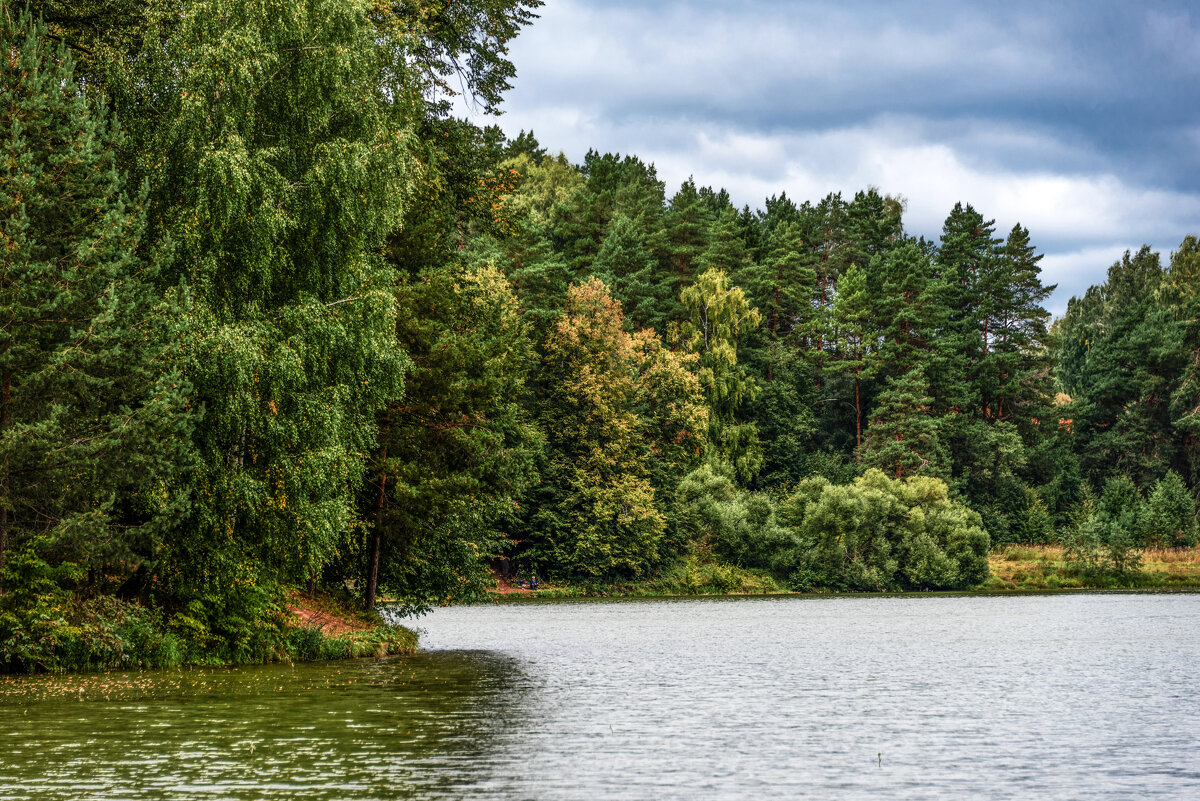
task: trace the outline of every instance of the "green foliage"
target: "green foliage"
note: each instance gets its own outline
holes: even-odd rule
[[[342,0],[267,6],[239,0],[183,8],[180,23],[167,32],[161,58],[190,67],[156,74],[148,89],[170,100],[140,146],[151,162],[156,229],[177,243],[174,278],[184,311],[178,321],[179,360],[194,389],[191,402],[205,411],[192,442],[197,469],[185,479],[197,501],[171,541],[167,557],[184,581],[220,584],[237,578],[212,572],[254,560],[263,576],[300,580],[317,573],[347,546],[356,518],[355,497],[375,430],[375,411],[400,394],[407,357],[394,346],[395,310],[386,272],[375,255],[413,192],[412,112],[396,59],[363,5]],[[219,549],[239,554],[231,561],[214,552]]]
[[[658,459],[661,466],[686,464],[686,448],[698,449],[697,429],[705,420],[696,379],[680,368],[692,359],[665,351],[648,330],[632,336],[624,328],[620,304],[611,298],[604,284],[595,279],[568,289],[566,306],[546,344],[540,382],[545,390],[542,420],[549,446],[542,485],[534,496],[526,557],[542,569],[561,574],[603,577],[638,575],[665,557],[666,521],[656,499],[651,466]]]
[[[285,589],[302,581],[347,587],[371,603],[379,586],[410,611],[482,595],[496,554],[513,556],[527,568],[600,586],[636,578],[689,592],[773,588],[781,578],[802,589],[967,588],[985,580],[987,543],[1048,543],[1060,530],[1076,574],[1097,585],[1138,582],[1140,548],[1195,543],[1200,446],[1200,241],[1186,237],[1166,268],[1149,248],[1127,255],[1048,332],[1038,253],[1020,224],[1004,240],[972,205],[956,204],[936,244],[904,235],[901,200],[873,189],[796,204],[784,194],[738,212],[725,190],[685,181],[669,199],[655,167],[634,156],[590,151],[578,166],[523,131],[514,139],[449,115],[454,93],[494,114],[515,73],[508,47],[541,4],[536,0],[362,3],[357,0],[64,1],[34,3],[45,23],[0,4],[0,25],[10,49],[0,72],[0,492],[0,657],[10,669],[339,657],[399,648],[386,636],[321,637],[289,626]]]
[[[1185,473],[1195,493],[1200,487],[1200,241],[1194,236],[1187,236],[1171,258],[1171,264],[1164,290],[1160,295],[1160,318],[1173,329],[1167,344],[1168,349],[1173,351],[1180,367],[1171,397],[1172,425],[1181,435],[1186,467]]]
[[[1121,547],[1146,546],[1146,506],[1141,492],[1131,479],[1123,475],[1119,475],[1107,480],[1097,506],[1096,519],[1107,529],[1101,540],[1106,543],[1116,537]]]
[[[894,379],[878,397],[859,455],[860,463],[867,468],[875,467],[888,472],[898,479],[908,475],[924,475],[946,479],[949,473],[948,456],[939,434],[938,419],[930,415],[932,400],[927,393],[927,384],[922,371],[917,368]]]
[[[510,43],[522,29],[536,18],[536,9],[542,5],[542,0],[473,0],[430,3],[426,0],[393,0],[392,2],[372,4],[371,11],[381,33],[404,43],[409,62],[423,74],[422,83],[444,98],[463,93],[485,113],[498,114],[502,96],[517,72],[508,58]]]
[[[44,563],[62,587],[106,590],[109,575],[125,579],[141,564],[153,564],[181,513],[174,475],[189,465],[181,448],[192,420],[185,407],[189,387],[172,361],[156,321],[176,311],[152,287],[168,254],[144,245],[146,191],[132,191],[116,157],[125,140],[104,106],[74,82],[72,58],[62,45],[49,46],[44,40],[44,27],[0,4],[0,39],[13,43],[13,50],[0,64],[0,127],[7,133],[0,148],[0,447],[0,570],[8,550],[24,550],[25,558]],[[11,576],[17,594],[31,575]]]
[[[792,556],[791,583],[795,589],[873,590],[916,589],[965,589],[982,583],[988,576],[987,555],[989,540],[979,515],[960,503],[950,499],[947,484],[935,478],[913,477],[897,481],[876,470],[869,470],[850,485],[834,485],[821,478],[803,481],[781,507],[780,518],[793,530],[799,544]]]
[[[1169,466],[1180,463],[1180,446],[1185,440],[1173,426],[1170,400],[1175,382],[1179,379],[1184,355],[1180,349],[1173,308],[1158,308],[1165,276],[1158,255],[1143,247],[1136,255],[1127,254],[1109,269],[1106,284],[1090,288],[1083,298],[1073,298],[1059,327],[1060,348],[1057,369],[1059,383],[1078,403],[1073,424],[1084,473],[1099,483],[1112,474],[1124,473],[1143,485],[1159,478]]]
[[[869,321],[871,306],[866,273],[856,265],[851,264],[838,280],[836,297],[829,315],[828,323],[834,336],[833,342],[841,357],[826,367],[830,373],[846,373],[852,380],[856,447],[862,445],[862,411],[861,382],[865,372],[870,372],[874,350],[869,333]]]
[[[13,586],[3,600],[15,616],[67,591],[129,594],[167,610],[162,625],[215,661],[259,661],[287,651],[281,582],[344,577],[362,531],[356,501],[377,431],[377,411],[401,400],[410,359],[398,342],[395,266],[407,270],[437,254],[441,231],[458,223],[476,231],[502,230],[510,221],[497,210],[509,173],[495,169],[492,141],[469,125],[444,120],[446,104],[425,102],[432,88],[460,85],[492,112],[513,73],[507,44],[539,4],[528,0],[474,0],[436,9],[415,3],[370,6],[351,0],[263,4],[238,0],[168,4],[153,0],[101,10],[88,3],[47,3],[50,32],[0,8],[5,41],[23,42],[3,64],[5,159],[0,183],[7,248],[0,279],[5,331],[18,332],[15,340],[0,339],[3,380],[0,494],[0,565],[7,546],[23,554],[10,578],[42,589]],[[528,354],[501,342],[490,358],[486,343],[474,356],[499,367],[528,364]],[[455,518],[455,545],[474,540],[491,515],[482,503],[470,526]],[[492,420],[512,410],[486,388],[475,391]],[[45,39],[69,43],[83,61],[77,85],[65,49],[44,47]],[[100,97],[109,99],[127,133],[112,123]],[[422,599],[440,592],[426,572]],[[499,473],[523,471],[516,458]],[[457,552],[442,563],[466,563]]]
[[[479,595],[490,579],[487,567],[493,555],[505,549],[503,525],[513,517],[516,501],[535,478],[534,459],[540,450],[542,437],[531,419],[524,385],[532,351],[516,298],[503,275],[493,268],[461,269],[454,266],[428,271],[397,288],[397,342],[414,362],[406,399],[385,409],[370,481],[363,498],[363,515],[382,539],[380,584],[412,610]]]
[[[737,421],[737,411],[748,401],[757,396],[758,384],[738,362],[738,341],[744,332],[759,326],[762,318],[757,309],[750,307],[743,290],[730,285],[728,274],[711,267],[701,275],[696,283],[683,290],[680,300],[690,316],[680,328],[681,341],[688,352],[698,354],[700,382],[707,396],[710,410],[709,438],[717,457],[731,464],[742,480],[749,480],[762,468],[762,456],[757,429],[753,423]]]
[[[1194,547],[1197,541],[1196,505],[1181,477],[1175,471],[1170,471],[1156,484],[1148,500],[1144,515],[1146,544],[1156,547]]]
[[[777,554],[795,547],[794,537],[776,521],[774,502],[765,494],[749,492],[738,486],[735,473],[730,466],[717,462],[706,462],[681,480],[676,495],[673,518],[682,539],[690,543],[692,550],[711,552],[724,561],[743,568],[771,569]]]
[[[1147,508],[1137,487],[1127,476],[1120,475],[1109,479],[1098,501],[1089,494],[1076,510],[1073,524],[1063,536],[1064,554],[1070,570],[1079,575],[1098,577],[1113,576],[1121,580],[1128,580],[1139,573],[1147,529]]]

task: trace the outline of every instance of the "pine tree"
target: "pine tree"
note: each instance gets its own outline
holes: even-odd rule
[[[882,342],[880,348],[880,365],[889,375],[898,376],[918,368],[932,372],[944,369],[948,356],[941,334],[949,311],[943,304],[944,288],[936,276],[929,256],[915,240],[909,240],[886,254],[878,263],[875,271],[882,276],[880,295],[876,303],[882,323]]]
[[[165,344],[168,308],[153,287],[164,255],[144,246],[146,192],[130,191],[116,157],[123,136],[101,102],[74,82],[72,58],[65,47],[46,45],[45,26],[0,4],[0,39],[11,44],[0,64],[0,210],[0,464],[0,571],[11,553],[19,554],[15,585],[29,580],[36,565],[50,570],[70,589],[78,589],[89,572],[94,589],[104,590],[109,576],[126,577],[157,562],[161,544],[177,519],[184,499],[173,479],[190,422],[183,397],[186,387]]]
[[[1172,425],[1182,434],[1182,447],[1186,460],[1186,471],[1194,488],[1200,492],[1200,241],[1194,236],[1187,236],[1173,255],[1167,279],[1169,291],[1163,293],[1167,308],[1162,311],[1171,317],[1173,331],[1169,336],[1167,344],[1173,347],[1179,362],[1179,376],[1171,398]]]
[[[654,236],[642,220],[621,215],[612,221],[593,264],[593,274],[610,286],[615,297],[622,301],[628,319],[636,328],[651,328],[664,333],[674,313],[676,302],[670,294],[670,285],[656,280],[659,269],[659,261],[649,245]]]
[[[702,271],[717,270],[731,276],[742,275],[752,264],[748,249],[741,237],[737,214],[731,207],[727,207],[715,219],[709,230],[708,242],[699,259],[698,266]]]
[[[945,479],[949,474],[949,463],[947,451],[939,436],[938,419],[931,415],[932,402],[923,373],[918,367],[903,373],[889,382],[877,398],[859,453],[860,464],[867,468],[878,468],[897,479],[912,475],[925,475]]]
[[[929,377],[935,398],[943,400],[947,408],[971,414],[980,408],[981,396],[976,371],[991,335],[987,323],[996,312],[993,299],[985,290],[997,281],[999,239],[994,238],[994,221],[986,220],[970,205],[957,203],[944,223],[936,264],[946,288],[945,306],[948,311],[944,335],[953,362]]]
[[[1197,540],[1197,528],[1196,505],[1192,496],[1178,473],[1170,471],[1158,481],[1147,502],[1146,513],[1146,536],[1148,544],[1157,547],[1193,547]]]
[[[859,265],[870,265],[873,259],[883,255],[903,241],[902,213],[905,201],[901,198],[881,195],[877,188],[872,187],[865,191],[856,192],[854,199],[846,208],[846,224],[849,236],[848,260]],[[878,280],[869,283],[873,294],[879,290]]]
[[[453,264],[430,269],[397,289],[397,342],[414,362],[405,399],[389,405],[382,413],[379,442],[364,499],[363,517],[370,522],[371,545],[365,597],[367,609],[373,608],[375,586],[381,582],[392,596],[414,609],[481,592],[487,582],[487,561],[507,545],[497,533],[505,518],[511,518],[518,498],[534,478],[534,459],[540,449],[541,435],[530,420],[525,375],[532,361],[532,348],[520,319],[518,302],[502,274],[493,268],[463,270]]]
[[[581,168],[585,183],[556,216],[553,227],[553,243],[570,266],[574,279],[582,278],[594,272],[593,264],[613,220],[619,215],[640,220],[644,226],[654,226],[662,212],[664,188],[653,167],[632,156],[589,151]]]
[[[1041,285],[1039,262],[1042,258],[1029,243],[1029,231],[1018,224],[1014,226],[993,269],[984,276],[981,285],[987,311],[983,323],[983,352],[976,372],[986,404],[985,417],[1000,420],[1011,418],[1021,407],[1026,410],[1025,419],[1036,415],[1038,409],[1044,407],[1049,394],[1049,387],[1038,376],[1048,375],[1047,324],[1050,314],[1041,306],[1056,287]]]
[[[816,281],[816,273],[813,267],[814,258],[807,248],[798,225],[794,223],[784,223],[772,229],[767,239],[767,250],[762,262],[745,267],[740,278],[735,275],[751,300],[763,312],[765,328],[773,341],[783,341],[793,348],[801,346],[800,335],[807,330],[812,311],[811,301]]]
[[[1125,253],[1121,261],[1110,267],[1105,285],[1091,289],[1083,299],[1071,302],[1062,326],[1064,345],[1074,348],[1073,355],[1059,358],[1060,376],[1065,388],[1080,404],[1073,424],[1080,446],[1080,454],[1085,474],[1099,481],[1116,472],[1130,476],[1144,485],[1157,479],[1165,467],[1177,463],[1182,439],[1173,427],[1170,405],[1172,377],[1178,370],[1179,349],[1163,345],[1175,336],[1168,317],[1155,313],[1165,274],[1158,255],[1145,246],[1136,254]]]
[[[804,210],[810,212],[817,235],[812,239],[817,249],[817,289],[814,301],[819,313],[828,312],[833,300],[835,288],[842,272],[851,265],[853,256],[849,244],[850,238],[847,229],[847,205],[838,192],[827,196],[815,207]],[[816,348],[821,349],[822,343],[818,340]]]
[[[826,368],[830,373],[848,375],[853,384],[853,407],[855,411],[855,447],[862,445],[862,414],[863,404],[861,386],[864,375],[870,375],[874,348],[870,331],[871,302],[868,291],[866,274],[856,265],[851,265],[838,280],[836,296],[830,315],[831,328],[834,333],[838,359]]]
[[[659,281],[670,284],[673,298],[681,299],[683,290],[693,282],[701,271],[701,257],[707,245],[712,220],[700,196],[693,180],[689,178],[670,200],[669,205],[663,218],[665,245],[664,269]],[[684,310],[676,305],[674,322],[678,324],[685,318]]]

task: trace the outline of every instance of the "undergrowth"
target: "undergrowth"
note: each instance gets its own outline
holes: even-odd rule
[[[196,616],[177,613],[169,616],[161,609],[109,596],[81,600],[49,595],[18,611],[10,609],[0,612],[0,672],[76,672],[115,669],[168,668],[192,665],[214,666],[335,659],[407,653],[416,651],[417,634],[406,628],[386,625],[378,618],[371,618],[369,627],[340,634],[327,634],[318,629],[298,626],[283,608],[238,628],[236,635],[218,634],[198,622]],[[362,619],[362,615],[327,600],[327,604],[347,616]]]

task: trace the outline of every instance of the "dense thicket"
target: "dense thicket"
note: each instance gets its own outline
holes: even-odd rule
[[[497,557],[544,576],[592,580],[651,576],[686,555],[770,572],[797,589],[918,589],[974,586],[985,578],[987,544],[1062,541],[1086,570],[1128,571],[1141,547],[1194,544],[1200,465],[1200,242],[1188,236],[1166,266],[1148,249],[1124,257],[1051,328],[1037,250],[1020,224],[998,237],[994,222],[965,202],[950,210],[936,242],[906,233],[903,201],[873,189],[798,203],[781,193],[754,210],[690,179],[670,192],[652,165],[630,155],[587,153],[580,165],[549,153],[530,131],[514,137],[452,117],[447,94],[460,87],[482,111],[496,111],[514,73],[506,47],[540,5],[534,0],[414,2],[199,0],[113,4],[63,0],[32,4],[41,21],[3,2],[0,191],[0,637],[9,665],[36,662],[31,644],[86,629],[79,612],[114,594],[149,611],[152,626],[226,659],[265,659],[284,625],[284,588],[322,585],[356,594],[369,609],[381,592],[411,611],[479,594]]]

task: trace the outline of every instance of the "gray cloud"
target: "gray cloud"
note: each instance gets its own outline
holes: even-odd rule
[[[1123,249],[1147,242],[1168,252],[1200,218],[1200,15],[1184,2],[876,2],[627,3],[550,0],[541,18],[516,41],[512,55],[520,73],[500,121],[505,130],[534,129],[544,145],[580,160],[588,148],[636,154],[655,163],[670,187],[693,173],[699,183],[727,187],[737,202],[754,206],[781,190],[800,200],[871,185],[909,198],[908,230],[935,236],[952,203],[964,199],[995,219],[1001,232],[1020,220],[1046,254],[1046,279],[1060,283],[1054,310],[1102,275]]]

